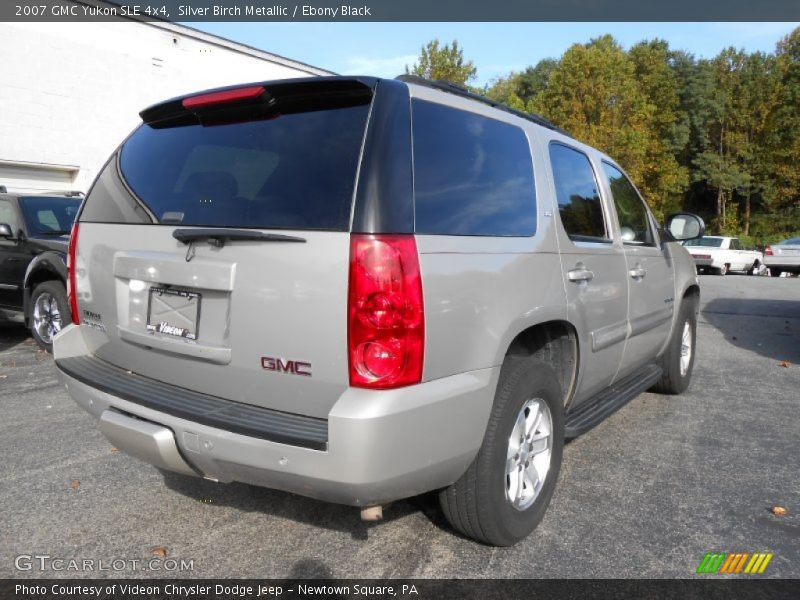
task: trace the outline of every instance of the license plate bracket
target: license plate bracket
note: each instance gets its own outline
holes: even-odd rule
[[[161,286],[153,286],[149,289],[146,329],[151,332],[195,341],[198,337],[201,300],[201,294],[197,292]]]

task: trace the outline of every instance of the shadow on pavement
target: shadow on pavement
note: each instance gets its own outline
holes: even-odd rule
[[[705,320],[721,332],[729,342],[738,347],[778,361],[788,361],[794,364],[800,364],[800,300],[769,300],[738,298],[717,298],[708,302],[700,312]]]
[[[30,339],[30,334],[28,330],[24,325],[8,320],[0,313],[0,352],[10,349]]]
[[[248,512],[258,512],[336,531],[348,533],[356,540],[368,540],[369,529],[417,512],[422,512],[439,528],[447,527],[444,517],[440,514],[436,493],[431,493],[393,503],[383,511],[384,519],[374,524],[361,521],[359,508],[329,503],[285,492],[238,483],[223,484],[161,470],[166,487],[190,498]],[[318,565],[317,574],[310,573],[301,576],[322,578],[329,577],[323,565]],[[306,570],[313,571],[310,565],[305,565]]]

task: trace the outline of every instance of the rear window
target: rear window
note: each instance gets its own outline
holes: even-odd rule
[[[415,208],[415,232],[424,234],[495,236],[532,236],[536,229],[536,207],[532,160],[526,135],[519,127],[475,114],[416,99],[412,105]]]
[[[348,229],[357,169],[369,108],[366,102],[358,105],[282,114],[270,119],[209,126],[197,124],[169,127],[141,126],[122,147],[119,160],[121,173],[132,191],[157,223],[174,225],[323,230],[343,231]],[[85,211],[83,218],[91,221],[91,212]]]

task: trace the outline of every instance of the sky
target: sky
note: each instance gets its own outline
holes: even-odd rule
[[[473,60],[478,70],[477,79],[470,83],[481,85],[509,72],[522,70],[544,58],[560,56],[571,44],[584,42],[610,32],[626,49],[644,39],[660,38],[667,40],[672,48],[686,50],[698,57],[714,57],[721,49],[731,46],[749,51],[774,52],[776,42],[800,24],[796,23],[329,23],[256,23],[226,22],[222,23],[187,23],[187,25],[251,46],[341,74],[356,74],[392,77],[404,72],[405,66],[414,63],[423,45],[435,38],[448,43],[456,38],[464,49],[465,58]]]

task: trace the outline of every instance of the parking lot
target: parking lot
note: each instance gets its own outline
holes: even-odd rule
[[[0,328],[0,451],[5,465],[0,473],[0,502],[4,508],[0,533],[0,577],[74,576],[78,573],[15,569],[17,555],[46,555],[67,559],[150,559],[154,553],[193,561],[193,570],[178,573],[161,571],[93,572],[86,576],[285,577],[691,577],[706,552],[774,552],[764,576],[800,578],[800,279],[733,276],[702,276],[697,360],[691,387],[679,398],[644,394],[584,436],[568,444],[556,494],[541,526],[517,547],[501,549],[485,547],[452,534],[442,516],[434,494],[396,503],[385,512],[385,521],[365,526],[354,509],[239,484],[224,485],[162,472],[112,449],[95,427],[92,418],[77,407],[57,384],[53,362],[18,325]],[[788,516],[774,516],[769,509],[776,505],[788,508]]]

